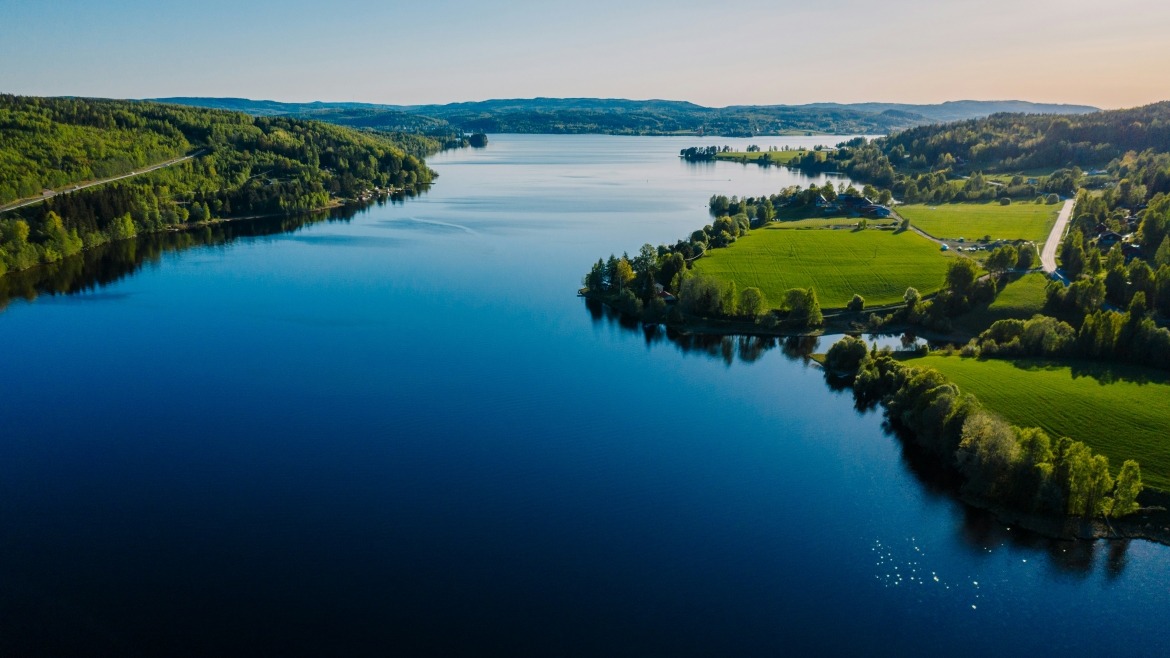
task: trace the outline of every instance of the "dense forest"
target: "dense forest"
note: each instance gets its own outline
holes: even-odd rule
[[[394,131],[418,132],[439,137],[471,132],[506,133],[666,135],[675,134],[701,134],[735,136],[813,132],[827,134],[883,134],[900,129],[942,121],[980,117],[1003,111],[1069,113],[1093,112],[1095,108],[1072,105],[1045,105],[1016,101],[963,101],[931,105],[881,104],[877,103],[707,107],[680,101],[571,98],[562,99],[546,98],[502,100],[413,106],[348,103],[282,103],[229,98],[171,98],[167,102],[244,111],[258,116],[280,114]]]
[[[392,136],[358,131],[325,123],[281,117],[253,117],[239,113],[143,102],[58,98],[0,96],[0,202],[39,195],[42,189],[121,174],[151,163],[193,152],[199,157],[154,172],[54,197],[0,216],[0,273],[58,260],[102,243],[192,223],[254,215],[295,213],[323,207],[342,200],[365,200],[375,193],[408,192],[428,185],[435,175],[421,159],[404,151]]]

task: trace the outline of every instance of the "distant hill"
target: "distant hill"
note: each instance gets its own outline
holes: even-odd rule
[[[980,118],[1000,113],[1042,114],[1064,114],[1068,115],[1085,114],[1100,111],[1096,107],[1081,105],[1032,103],[1027,101],[1010,100],[1004,101],[986,101],[960,100],[928,105],[914,104],[882,103],[871,102],[850,104],[816,103],[797,107],[824,108],[840,108],[872,113],[905,112],[926,117],[932,123],[942,123]]]
[[[327,103],[318,101],[307,103],[289,103],[265,100],[255,100],[240,98],[179,97],[159,99],[149,99],[157,102],[215,109],[243,112],[255,116],[292,115],[330,110],[364,108],[382,109],[390,106],[355,103],[333,102]]]
[[[1002,112],[1029,113],[1081,114],[1098,111],[1090,106],[1038,104],[1021,101],[956,101],[933,105],[883,103],[782,105],[711,108],[684,101],[575,98],[496,99],[483,101],[425,105],[399,105],[324,102],[294,103],[234,98],[179,97],[154,99],[160,102],[239,111],[258,116],[284,115],[315,119],[359,128],[441,135],[453,132],[586,133],[616,134],[744,136],[810,133],[827,134],[883,134],[922,125],[983,117]]]

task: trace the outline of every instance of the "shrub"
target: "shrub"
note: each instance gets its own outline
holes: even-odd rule
[[[831,347],[826,356],[825,366],[829,372],[853,375],[857,373],[861,362],[868,354],[868,348],[864,340],[851,336],[845,336]]]

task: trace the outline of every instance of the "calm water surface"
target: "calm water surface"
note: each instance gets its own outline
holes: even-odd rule
[[[496,135],[487,149],[446,153],[431,162],[442,177],[429,193],[405,203],[374,207],[349,219],[163,254],[132,275],[79,294],[13,301],[0,315],[0,654],[166,653],[767,655],[793,652],[974,655],[1031,653],[1160,655],[1170,637],[1170,549],[1148,543],[1050,543],[996,523],[954,502],[930,469],[883,430],[881,414],[855,412],[849,392],[835,392],[788,347],[732,339],[681,343],[630,328],[573,296],[582,275],[599,256],[677,239],[708,222],[705,201],[713,193],[759,195],[811,180],[782,169],[679,162],[676,152],[696,139]],[[752,143],[800,145],[825,140],[778,137]]]

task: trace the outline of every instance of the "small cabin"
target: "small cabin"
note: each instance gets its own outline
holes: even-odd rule
[[[1121,242],[1122,242],[1123,238],[1119,233],[1112,231],[1107,231],[1098,237],[1098,246],[1103,249],[1109,249]]]

